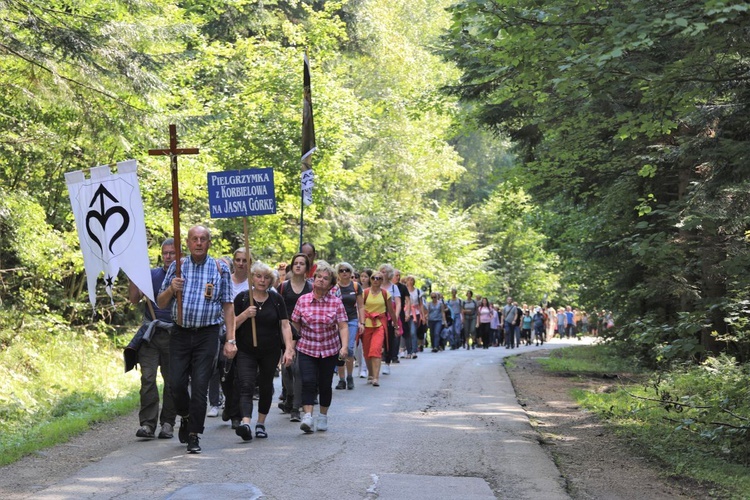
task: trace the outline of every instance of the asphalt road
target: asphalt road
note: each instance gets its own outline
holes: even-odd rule
[[[502,364],[502,357],[539,348],[533,346],[512,350],[502,348],[421,353],[417,360],[403,360],[392,368],[391,375],[381,375],[381,387],[368,386],[363,379],[355,379],[355,390],[335,390],[329,414],[329,431],[306,435],[276,408],[276,397],[266,424],[270,438],[244,443],[221,418],[207,418],[199,455],[189,455],[178,439],[142,441],[134,437],[131,443],[54,486],[34,493],[36,499],[136,499],[155,498],[178,499],[230,498],[299,499],[527,499],[568,499],[559,470],[539,443],[524,411],[519,405]],[[544,346],[555,348],[579,342],[557,340]],[[280,380],[274,380],[279,395]]]

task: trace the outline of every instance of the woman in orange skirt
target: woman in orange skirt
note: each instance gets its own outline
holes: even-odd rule
[[[383,272],[374,271],[370,279],[370,288],[364,290],[365,326],[362,336],[363,353],[365,358],[369,375],[368,383],[378,388],[383,345],[386,338],[387,321],[391,318],[395,318],[395,313],[390,298],[390,294],[385,290],[381,288],[384,278]]]

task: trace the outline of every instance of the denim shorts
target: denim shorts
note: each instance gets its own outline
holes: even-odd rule
[[[354,357],[354,353],[356,338],[358,332],[359,322],[358,317],[353,319],[349,320],[347,324],[349,329],[348,348],[348,357]]]

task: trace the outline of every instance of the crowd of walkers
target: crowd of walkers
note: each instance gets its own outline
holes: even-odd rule
[[[328,430],[328,414],[334,390],[355,390],[355,377],[368,386],[379,388],[382,380],[401,359],[416,359],[426,350],[436,353],[447,350],[540,345],[553,336],[572,338],[614,326],[611,313],[580,311],[569,306],[557,309],[547,305],[518,304],[509,296],[502,305],[466,291],[462,298],[454,287],[448,299],[435,290],[417,287],[415,276],[404,276],[390,264],[358,271],[347,261],[332,265],[317,258],[314,246],[306,242],[290,261],[273,268],[238,249],[231,258],[212,259],[208,254],[211,234],[205,227],[195,225],[188,234],[189,255],[182,259],[182,274],[177,278],[173,240],[166,240],[162,246],[163,266],[152,271],[156,303],[148,301],[143,325],[128,349],[137,352],[137,361],[141,366],[141,424],[135,435],[147,439],[156,437],[157,422],[161,427],[158,438],[171,439],[178,414],[181,419],[178,437],[190,453],[200,453],[199,439],[206,417],[223,417],[243,441],[270,436],[265,423],[274,399],[273,377],[281,376],[282,390],[277,407],[305,433]],[[155,374],[160,367],[164,381],[161,414]],[[143,296],[131,283],[130,300],[135,303]]]

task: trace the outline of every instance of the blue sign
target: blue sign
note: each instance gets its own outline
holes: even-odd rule
[[[273,169],[268,168],[264,169],[251,169],[208,173],[208,182],[210,213],[211,218],[226,218],[275,214],[276,206]]]

